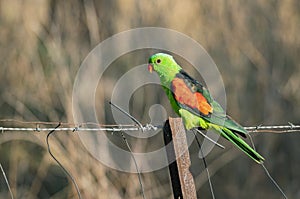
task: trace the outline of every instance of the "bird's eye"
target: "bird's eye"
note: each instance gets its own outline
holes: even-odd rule
[[[156,62],[158,64],[160,64],[161,63],[161,59],[157,59]]]

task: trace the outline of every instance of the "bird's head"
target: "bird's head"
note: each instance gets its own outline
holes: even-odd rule
[[[172,56],[164,53],[158,53],[153,55],[149,58],[148,67],[149,72],[156,71],[161,78],[174,78],[177,73],[181,70],[181,68],[176,62]]]

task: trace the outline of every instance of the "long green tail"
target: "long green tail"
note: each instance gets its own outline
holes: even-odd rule
[[[248,145],[244,140],[237,136],[237,135],[227,128],[218,126],[219,125],[211,124],[209,125],[218,132],[226,139],[231,142],[241,150],[245,153],[251,158],[258,163],[261,164],[263,163],[264,159],[261,155]]]

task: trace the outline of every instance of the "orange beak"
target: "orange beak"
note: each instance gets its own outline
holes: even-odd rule
[[[148,64],[148,70],[151,74],[153,70],[153,68],[152,64]]]

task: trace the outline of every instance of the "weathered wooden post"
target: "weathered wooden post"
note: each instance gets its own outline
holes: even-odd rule
[[[175,160],[169,166],[169,170],[172,183],[173,194],[175,199],[196,199],[197,197],[196,190],[194,182],[193,177],[189,169],[191,164],[188,148],[185,129],[182,122],[182,118],[170,118],[166,122],[163,130],[164,132],[164,139],[166,147],[167,155],[169,161]]]

